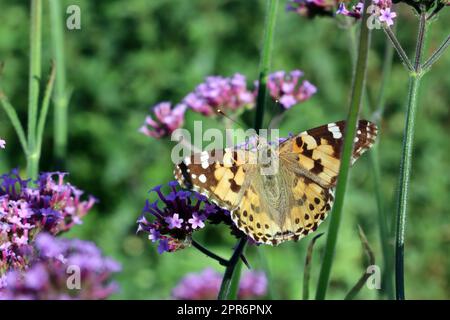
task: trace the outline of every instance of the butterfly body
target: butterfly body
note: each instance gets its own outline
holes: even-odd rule
[[[334,199],[333,190],[336,184],[339,168],[345,122],[341,121],[305,131],[284,141],[276,147],[263,143],[256,150],[230,149],[206,151],[188,157],[176,166],[174,174],[180,185],[194,190],[204,195],[221,207],[228,209],[236,226],[257,242],[275,245],[288,240],[297,240],[316,230],[331,209]],[[365,151],[371,147],[377,134],[376,125],[362,119],[358,124],[354,145],[352,164]]]

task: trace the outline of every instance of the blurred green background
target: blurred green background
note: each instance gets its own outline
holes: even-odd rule
[[[117,277],[122,289],[114,298],[139,299],[169,298],[171,290],[183,275],[210,266],[222,268],[192,248],[160,256],[145,235],[135,235],[136,222],[151,187],[171,180],[170,141],[147,138],[138,132],[150,107],[160,101],[178,102],[209,74],[230,76],[236,72],[246,75],[250,85],[257,76],[265,10],[265,0],[126,0],[68,0],[63,5],[77,4],[81,9],[81,30],[65,31],[68,82],[73,91],[69,115],[69,153],[67,161],[70,182],[101,200],[84,220],[84,224],[73,229],[67,236],[91,240],[123,264],[123,272]],[[449,110],[450,98],[450,51],[424,79],[420,94],[405,255],[407,298],[450,299],[450,264],[449,255],[450,233],[448,197],[450,190]],[[284,11],[285,0],[279,8],[272,70],[289,70],[300,68],[307,78],[318,87],[318,93],[309,101],[290,109],[281,127],[281,133],[296,132],[346,118],[351,80],[351,66],[348,31],[339,27],[336,20],[325,18],[311,20]],[[363,227],[375,252],[377,264],[382,265],[373,182],[369,158],[365,154],[353,168],[345,205],[328,298],[342,299],[364,271],[367,264],[358,234],[357,224]],[[1,85],[25,122],[26,117],[27,93],[29,18],[28,1],[0,0],[0,60],[5,62]],[[386,113],[381,124],[379,149],[381,160],[383,192],[387,216],[393,217],[407,89],[407,73],[395,57],[394,64],[386,95]],[[257,269],[263,266],[258,250],[264,250],[273,279],[274,292],[277,298],[300,299],[306,248],[311,236],[297,243],[290,242],[276,247],[248,248],[247,253],[251,265]],[[7,149],[0,153],[0,173],[15,167],[25,168],[25,160],[13,130],[2,110],[0,116],[0,137],[7,139]],[[374,101],[380,84],[385,38],[381,30],[373,30],[368,75],[368,95]],[[223,256],[229,256],[235,241],[223,226],[211,226],[196,234],[197,240]],[[413,52],[417,22],[410,9],[401,6],[398,21],[398,37],[408,52]],[[428,56],[450,31],[450,9],[444,9],[440,19],[432,24],[426,52]],[[51,52],[48,3],[44,0],[43,73],[50,69]],[[43,147],[42,170],[54,170],[51,114]],[[325,237],[318,240],[312,263],[311,291],[314,295]],[[377,291],[364,287],[357,298],[376,299]],[[188,111],[186,127],[201,116]],[[319,227],[319,232],[327,232],[327,221]],[[222,126],[219,122],[208,120],[208,126]],[[365,105],[363,115],[371,115]]]

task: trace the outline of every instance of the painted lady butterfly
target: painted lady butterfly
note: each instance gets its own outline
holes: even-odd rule
[[[333,193],[339,169],[345,122],[341,121],[305,131],[279,144],[275,152],[279,170],[274,174],[261,174],[266,165],[257,161],[260,150],[270,153],[271,148],[267,144],[258,147],[257,151],[245,150],[237,148],[196,153],[186,158],[175,167],[174,174],[181,186],[199,192],[221,207],[230,210],[232,218],[237,227],[258,243],[275,245],[288,240],[297,240],[316,230],[331,209],[334,199]],[[377,125],[365,120],[359,120],[352,158],[352,164],[367,150],[372,146],[377,135]]]

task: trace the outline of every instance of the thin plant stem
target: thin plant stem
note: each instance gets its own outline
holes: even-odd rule
[[[355,285],[348,293],[345,297],[344,300],[351,300],[355,298],[360,291],[364,286],[371,275],[371,274],[366,271],[365,269],[363,274]],[[360,226],[358,226],[360,238],[362,243],[363,248],[368,258],[368,265],[371,266],[375,265],[375,256],[370,246],[366,236],[364,232]]]
[[[308,247],[306,256],[304,269],[303,286],[303,300],[308,300],[309,298],[309,288],[311,265],[312,258],[314,246],[317,239],[321,237],[324,233],[321,233],[315,236],[314,236],[310,243]]]
[[[0,102],[2,106],[10,120],[12,125],[15,130],[24,153],[26,155],[28,151],[27,150],[27,143],[25,133],[22,125],[19,119],[14,107],[13,107],[4,93],[0,89]]]
[[[398,55],[402,62],[409,71],[414,71],[414,67],[411,62],[400,43],[399,42],[396,36],[392,30],[389,26],[383,26],[383,30],[384,30],[388,38],[391,42],[396,51],[397,51]]]
[[[425,8],[422,8],[422,10],[419,21],[418,35],[417,37],[416,50],[414,67],[414,71],[416,72],[420,72],[421,66],[422,55],[424,46],[425,35],[427,22],[426,19],[426,13]]]
[[[31,13],[30,36],[30,55],[29,78],[29,90],[28,113],[28,142],[27,165],[27,174],[29,178],[36,179],[38,171],[38,155],[36,142],[39,102],[39,91],[41,76],[41,59],[42,21],[42,0],[31,0]]]
[[[352,90],[349,110],[344,138],[339,175],[336,190],[335,201],[331,215],[322,266],[321,267],[316,295],[316,299],[321,300],[325,299],[334,256],[339,228],[342,217],[342,212],[345,194],[348,180],[350,163],[353,150],[353,143],[356,132],[359,111],[362,101],[364,90],[368,55],[370,43],[370,31],[367,26],[368,13],[364,11],[362,18],[359,37],[358,52],[356,66],[352,86]],[[371,0],[365,0],[364,7],[368,7]]]
[[[393,249],[391,243],[391,235],[389,230],[389,226],[384,204],[382,192],[381,177],[381,172],[379,158],[379,151],[380,137],[378,137],[378,143],[374,146],[369,154],[370,162],[372,169],[375,195],[377,204],[379,233],[380,240],[383,258],[382,286],[384,291],[389,299],[393,299],[394,297],[392,272],[393,274]],[[383,115],[385,107],[385,92],[391,72],[394,49],[388,42],[386,44],[383,62],[381,85],[379,90],[376,107],[372,116],[372,121],[379,124]]]
[[[230,287],[229,295],[227,299],[230,300],[234,300],[238,299],[238,294],[240,281],[242,272],[242,268],[243,264],[241,261],[238,261],[235,268],[232,278],[231,282]]]
[[[369,156],[374,180],[374,186],[378,215],[377,215],[379,230],[379,234],[383,259],[382,286],[389,300],[394,298],[393,291],[393,280],[392,276],[393,268],[393,249],[391,243],[391,238],[382,194],[381,173],[379,159],[379,149],[376,144],[372,149]]]
[[[262,127],[264,118],[264,112],[267,102],[267,77],[270,67],[273,48],[273,40],[275,31],[276,19],[278,8],[279,0],[267,0],[267,10],[264,31],[264,37],[260,63],[259,77],[259,81],[254,128],[257,132]],[[244,237],[239,240],[237,245],[226,269],[224,275],[218,297],[219,300],[225,300],[231,297],[236,297],[236,292],[231,292],[230,287],[232,279],[235,281],[239,282],[240,275],[239,274],[233,277],[234,271],[247,242],[247,237]],[[237,287],[233,287],[233,291],[237,289]]]
[[[218,299],[221,300],[228,300],[232,296],[236,294],[231,292],[230,288],[236,266],[243,251],[247,242],[247,237],[242,237],[238,242],[236,248],[235,248],[232,256],[228,262],[221,285],[219,292]]]
[[[60,0],[49,0],[50,15],[51,23],[51,38],[53,50],[53,55],[55,60],[57,73],[56,77],[54,97],[53,96],[54,112],[54,141],[55,145],[54,154],[57,164],[63,164],[67,151],[68,129],[68,111],[69,95],[67,91],[66,78],[66,71],[64,51],[64,38],[61,5]]]
[[[220,265],[227,266],[228,264],[228,260],[225,259],[212,252],[206,248],[204,247],[194,240],[192,240],[192,246],[204,254],[213,259],[219,262]]]
[[[42,103],[42,107],[39,115],[39,119],[37,131],[37,144],[38,160],[40,157],[41,151],[44,131],[47,117],[50,103],[50,99],[52,94],[55,81],[55,73],[56,67],[52,62],[52,65],[49,79],[46,86]]]
[[[450,35],[448,35],[446,39],[444,41],[435,52],[431,55],[429,59],[424,63],[422,68],[424,72],[427,72],[432,66],[442,55],[448,47],[450,44]]]

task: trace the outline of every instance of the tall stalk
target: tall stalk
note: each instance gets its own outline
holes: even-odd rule
[[[331,215],[323,260],[320,272],[316,295],[316,299],[320,300],[325,299],[333,261],[342,214],[344,200],[348,179],[350,163],[353,150],[353,143],[355,135],[359,112],[363,96],[370,40],[370,31],[367,26],[367,21],[368,15],[365,9],[361,21],[357,58],[355,71],[353,79],[351,99],[344,138],[344,143],[342,152],[338,183],[336,189],[335,201]],[[372,0],[364,0],[364,7],[367,8]]]
[[[50,15],[51,21],[51,35],[53,54],[56,66],[56,75],[55,90],[53,98],[54,110],[54,156],[58,165],[62,165],[66,157],[67,150],[68,130],[68,109],[69,95],[67,91],[65,59],[64,52],[64,38],[61,5],[60,0],[49,0]]]
[[[279,0],[267,0],[267,5],[264,32],[264,37],[261,55],[259,75],[259,83],[255,116],[254,129],[258,131],[263,126],[264,112],[267,101],[267,77],[270,67],[273,48],[273,43]],[[239,284],[240,274],[234,275],[235,269],[240,260],[239,258],[244,250],[247,240],[246,236],[239,240],[233,254],[225,271],[218,297],[219,300],[225,300],[236,296],[238,285],[233,286],[233,293],[230,289],[231,283]]]
[[[29,78],[29,90],[28,113],[28,142],[27,165],[27,174],[29,178],[36,179],[38,173],[39,153],[37,149],[37,134],[38,112],[41,75],[41,59],[42,27],[42,0],[31,0],[31,13],[30,36],[30,55]]]
[[[409,85],[407,106],[406,121],[402,150],[399,180],[399,188],[397,208],[396,235],[395,268],[396,298],[399,300],[405,300],[404,283],[404,247],[407,212],[407,202],[409,191],[409,185],[411,173],[413,143],[415,127],[417,103],[417,96],[422,76],[421,63],[427,24],[426,19],[426,11],[422,9],[419,26],[414,63],[414,71],[409,73]]]
[[[378,215],[377,216],[378,220],[379,234],[383,259],[383,272],[382,279],[383,289],[389,299],[393,299],[394,295],[392,274],[393,270],[393,248],[390,241],[391,239],[391,235],[382,195],[381,172],[379,158],[379,151],[380,137],[378,137],[378,143],[374,146],[369,154],[370,162],[372,169],[374,184],[374,188],[377,206]],[[381,83],[376,104],[376,108],[373,112],[372,121],[379,124],[384,112],[385,104],[385,93],[389,78],[390,78],[394,49],[388,42],[386,45],[383,62],[382,76]]]

